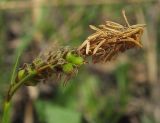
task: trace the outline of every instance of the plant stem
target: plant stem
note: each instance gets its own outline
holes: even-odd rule
[[[27,82],[27,81],[31,79],[39,73],[49,67],[51,66],[49,65],[45,65],[45,66],[37,70],[34,70],[32,71],[26,76],[24,78],[18,82],[10,85],[10,87],[8,91],[7,96],[4,102],[4,106],[2,118],[2,123],[8,123],[9,118],[8,115],[9,117],[9,112],[11,100],[14,94],[20,87],[21,86]]]
[[[24,78],[20,81],[14,85],[11,85],[10,89],[8,90],[8,94],[4,102],[4,106],[2,118],[2,123],[8,123],[9,116],[8,118],[10,106],[11,100],[12,97],[19,87],[25,83],[26,82],[37,74],[37,71],[33,71]]]
[[[25,82],[33,77],[37,74],[37,71],[32,71],[31,73],[27,75],[27,76],[17,83],[15,85],[11,85],[11,87],[9,91],[8,90],[8,95],[6,100],[9,102],[14,94],[20,86],[24,84]]]
[[[9,123],[9,116],[8,118],[10,106],[10,102],[6,101],[4,104],[3,114],[2,117],[2,123]]]
[[[10,89],[8,90],[8,94],[6,100],[6,102],[10,102],[11,99],[14,94],[18,89],[19,87],[29,80],[42,71],[51,66],[49,65],[45,65],[45,66],[37,70],[34,70],[28,74],[28,75],[18,82],[12,85],[10,85]]]

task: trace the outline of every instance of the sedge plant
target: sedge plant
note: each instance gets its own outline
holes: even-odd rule
[[[46,81],[46,80],[54,75],[58,78],[56,79],[60,79],[64,78],[64,85],[65,85],[67,81],[73,77],[78,71],[79,67],[87,63],[87,58],[91,56],[93,63],[105,63],[113,59],[120,53],[132,48],[141,48],[142,46],[141,42],[140,42],[143,32],[145,25],[143,24],[130,25],[125,15],[124,11],[123,10],[123,15],[126,22],[126,26],[113,22],[109,21],[106,21],[104,25],[99,25],[99,27],[96,27],[90,24],[90,28],[94,30],[95,32],[86,39],[80,46],[76,48],[64,47],[58,47],[54,46],[43,52],[36,58],[30,63],[24,63],[24,64],[16,73],[16,77],[11,81],[13,81],[9,88],[5,99],[3,115],[2,119],[2,123],[6,123],[7,116],[10,103],[13,96],[16,92],[21,86],[34,86],[38,84],[39,82]]]

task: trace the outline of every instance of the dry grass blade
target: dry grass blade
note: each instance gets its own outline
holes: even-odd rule
[[[97,63],[102,62],[106,62],[112,60],[118,53],[123,52],[129,49],[139,47],[141,48],[142,46],[141,42],[140,42],[143,32],[145,25],[145,24],[130,25],[125,14],[125,12],[123,9],[122,13],[127,25],[128,26],[124,26],[120,24],[114,22],[108,21],[103,25],[99,25],[99,27],[96,27],[92,25],[90,25],[90,28],[97,32],[95,32],[84,41],[80,47],[79,45],[78,51],[81,55],[86,56],[90,55],[91,57],[92,55],[93,62]]]

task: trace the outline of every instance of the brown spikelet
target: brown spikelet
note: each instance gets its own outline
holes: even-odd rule
[[[139,47],[142,47],[142,45],[140,41],[145,25],[146,24],[139,24],[130,26],[126,17],[124,11],[122,11],[124,18],[126,22],[127,26],[124,26],[114,22],[108,21],[103,25],[99,25],[99,27],[96,27],[92,25],[90,25],[90,28],[95,31],[95,32],[84,41],[80,47],[79,45],[78,51],[79,53],[85,56],[92,56],[93,61],[94,63],[101,62],[105,62],[109,61],[115,57],[118,53],[126,51],[128,49]]]
[[[125,11],[122,11],[124,18],[126,22],[127,26],[124,26],[114,22],[108,21],[104,24],[97,27],[90,25],[90,28],[94,30],[96,32],[91,35],[77,48],[63,47],[65,46],[61,47],[56,46],[56,44],[52,47],[45,50],[36,58],[30,63],[25,63],[17,72],[15,79],[11,85],[10,86],[6,96],[6,102],[9,102],[14,94],[22,85],[33,86],[37,85],[39,82],[43,81],[43,82],[52,77],[55,76],[55,78],[62,80],[64,77],[64,85],[66,85],[66,82],[70,79],[77,74],[78,70],[79,67],[84,64],[87,63],[87,56],[91,56],[93,60],[94,63],[98,62],[106,62],[112,59],[119,53],[122,52],[127,51],[125,50],[138,47],[142,47],[140,41],[144,28],[145,24],[139,24],[130,26],[130,25],[125,15]]]

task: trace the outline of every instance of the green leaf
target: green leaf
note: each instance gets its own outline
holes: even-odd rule
[[[80,115],[76,112],[65,109],[59,107],[55,107],[48,105],[46,109],[46,112],[48,123],[67,123],[65,122],[70,123],[80,123]]]
[[[80,113],[73,110],[58,106],[55,105],[51,103],[47,102],[39,101],[39,105],[38,103],[39,106],[36,107],[40,109],[37,109],[40,114],[42,114],[42,112],[45,113],[45,117],[43,116],[41,117],[45,118],[45,121],[48,123],[80,123],[81,119],[81,117]],[[43,109],[41,108],[39,108],[43,105]],[[42,103],[42,104],[40,107],[40,103]],[[42,119],[43,120],[44,122],[44,119]]]
[[[15,80],[16,72],[19,62],[19,59],[21,54],[22,53],[18,52],[15,64],[13,68],[13,70],[11,78],[11,84],[13,84]]]

